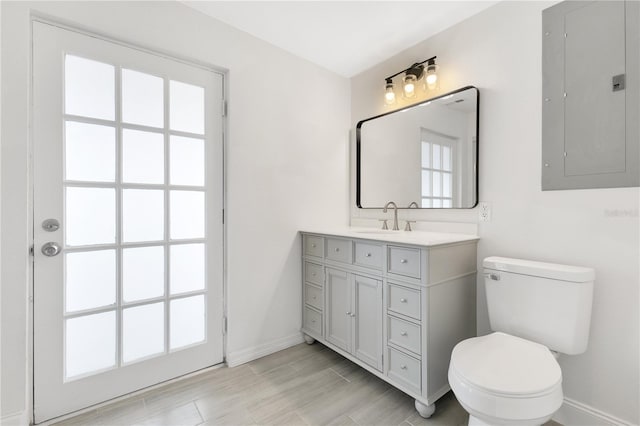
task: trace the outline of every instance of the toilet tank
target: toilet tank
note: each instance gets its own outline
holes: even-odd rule
[[[563,265],[500,257],[487,257],[483,262],[486,292],[491,329],[517,336],[542,344],[555,351],[572,355],[583,353],[587,348],[590,326],[595,271],[591,268]]]

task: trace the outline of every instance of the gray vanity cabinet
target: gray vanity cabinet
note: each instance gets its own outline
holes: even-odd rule
[[[425,417],[429,417],[435,408],[434,402],[449,390],[447,373],[451,350],[456,343],[475,334],[476,239],[448,242],[429,245],[404,244],[379,240],[312,233],[302,233],[303,249],[303,331],[307,343],[320,342],[415,398],[418,411]]]
[[[361,361],[382,372],[382,311],[379,307],[382,303],[382,281],[327,267],[326,272],[327,291],[326,326],[326,340],[337,347],[348,352]]]

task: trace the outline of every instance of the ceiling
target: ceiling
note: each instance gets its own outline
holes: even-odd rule
[[[182,1],[187,5],[228,24],[345,77],[351,77],[393,56],[399,52],[493,5],[499,1],[450,1]]]

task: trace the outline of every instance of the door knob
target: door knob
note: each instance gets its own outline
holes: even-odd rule
[[[59,254],[61,250],[61,248],[57,243],[53,242],[47,242],[42,246],[41,251],[45,256],[51,257],[55,256]]]

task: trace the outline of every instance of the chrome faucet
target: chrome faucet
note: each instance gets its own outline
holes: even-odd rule
[[[415,223],[415,221],[407,220],[406,219],[405,231],[412,231],[411,224],[411,223]],[[415,208],[419,208],[418,204],[414,201],[409,204],[408,209]]]
[[[386,213],[387,211],[390,206],[394,208],[394,221],[392,230],[399,230],[398,221],[398,207],[392,200],[385,205],[383,209],[383,213]]]

